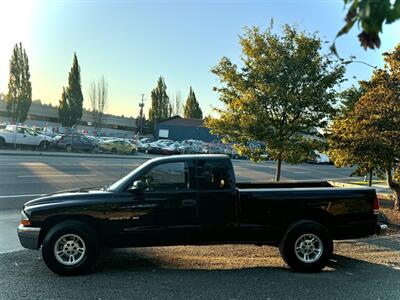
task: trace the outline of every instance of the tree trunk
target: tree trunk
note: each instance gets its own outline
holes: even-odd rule
[[[394,192],[394,200],[393,198],[394,202],[394,208],[396,211],[400,211],[400,189],[395,189]]]
[[[278,181],[276,182],[280,181],[281,171],[281,166],[282,160],[280,156],[279,156],[277,160],[276,173],[275,181]]]
[[[393,200],[394,202],[393,207],[395,210],[400,211],[400,184],[398,183],[393,181],[392,172],[392,170],[390,169],[388,170],[387,171],[387,181],[388,185],[391,189],[393,192]]]
[[[369,183],[368,184],[370,188],[372,186],[372,182],[373,172],[371,169],[369,172]]]

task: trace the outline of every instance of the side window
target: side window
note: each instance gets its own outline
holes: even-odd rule
[[[177,162],[173,163],[167,163],[156,166],[149,171],[148,173],[141,177],[141,180],[145,182],[148,190],[182,190],[189,189],[189,174],[187,165],[183,162]]]
[[[230,170],[229,166],[227,162],[223,160],[199,160],[197,164],[197,172],[199,187],[200,190],[220,190],[231,189],[233,186],[233,180],[229,171]]]
[[[23,128],[17,128],[17,133],[20,134],[25,134],[25,129]]]

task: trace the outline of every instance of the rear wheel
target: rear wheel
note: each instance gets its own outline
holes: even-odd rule
[[[285,262],[293,269],[300,272],[317,272],[323,269],[327,264],[333,253],[333,242],[327,229],[319,223],[312,221],[301,221],[291,226],[283,238],[279,247],[281,255]]]
[[[67,153],[68,152],[72,152],[72,146],[71,145],[67,145],[66,148]]]
[[[111,153],[113,154],[117,154],[117,149],[116,148],[112,148]]]
[[[73,221],[66,221],[57,225],[48,232],[44,239],[42,247],[42,253],[43,259],[49,269],[60,275],[78,275],[87,272],[93,265],[97,257],[98,251],[98,245],[95,231],[90,227],[84,223]]]
[[[4,148],[6,143],[5,144],[5,139],[1,137],[0,138],[0,148]]]
[[[41,142],[40,142],[39,146],[39,150],[44,151],[48,150],[50,146],[50,143],[47,141],[43,141]]]

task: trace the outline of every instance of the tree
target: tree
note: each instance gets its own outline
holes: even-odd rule
[[[368,48],[372,49],[380,47],[380,42],[379,33],[382,32],[383,23],[390,24],[400,19],[400,0],[343,0],[345,5],[348,9],[346,14],[344,27],[337,33],[337,37],[348,33],[355,23],[363,30],[358,36],[362,46],[366,49]],[[331,47],[332,51],[337,54],[336,52],[335,43]]]
[[[184,112],[183,110],[184,116],[185,118],[189,118],[202,119],[203,117],[202,112],[199,105],[192,87],[190,87],[190,89],[188,97],[184,106]]]
[[[240,69],[227,58],[223,57],[217,66],[211,71],[218,76],[223,86],[213,89],[219,92],[220,100],[224,103],[224,108],[214,110],[221,116],[217,118],[206,118],[206,125],[211,128],[212,133],[223,136],[223,140],[239,144],[235,146],[239,154],[245,154],[255,161],[263,159],[263,155],[267,150],[268,156],[277,161],[275,180],[280,181],[281,167],[282,161],[297,163],[314,156],[314,150],[322,150],[324,146],[316,128],[324,128],[328,120],[335,112],[336,94],[335,85],[343,81],[344,67],[339,62],[333,61],[320,53],[322,42],[315,34],[311,35],[304,32],[298,32],[295,28],[288,25],[283,26],[283,35],[274,34],[272,25],[262,33],[258,27],[248,28],[240,39],[242,50],[241,60],[243,65]],[[251,141],[262,141],[266,146],[254,148],[249,146]]]
[[[363,93],[363,89],[361,87],[357,87],[353,86],[345,90],[340,94],[341,100],[341,111],[344,115],[345,114],[354,110],[354,107],[356,103],[359,99]]]
[[[108,84],[103,75],[98,82],[94,81],[91,82],[89,92],[89,96],[91,104],[93,123],[94,121],[94,126],[96,130],[102,130],[102,124],[104,112],[108,102]]]
[[[329,139],[329,155],[337,166],[344,166],[357,165],[356,173],[361,174],[372,170],[381,177],[386,177],[389,187],[394,191],[395,209],[400,210],[400,169],[399,165],[400,147],[400,43],[391,53],[385,53],[384,59],[386,63],[384,69],[375,70],[370,81],[363,82],[362,86],[365,91],[351,112],[345,116],[339,118],[332,124]]]
[[[68,102],[69,104],[68,94],[65,87],[63,87],[62,96],[61,94],[61,99],[59,102],[59,121],[64,127],[65,125],[70,123],[69,115],[69,111]]]
[[[169,101],[169,97],[166,92],[167,88],[164,79],[160,76],[158,80],[157,85],[151,92],[151,106],[149,110],[149,119],[151,126],[154,126],[153,129],[155,128],[155,121],[160,120],[170,117],[172,114],[172,109],[171,105]]]
[[[30,79],[30,75],[28,58],[25,50],[22,46],[22,42],[14,46],[13,53],[10,62],[10,70],[8,88],[8,93],[6,97],[7,109],[9,115],[13,121],[22,122],[26,120],[32,101],[32,89]]]
[[[173,114],[176,115],[181,115],[182,111],[182,97],[180,92],[178,90],[175,96],[175,101],[174,110]]]
[[[67,104],[63,104],[63,110],[59,109],[60,122],[66,127],[70,127],[74,125],[81,119],[83,110],[83,96],[81,86],[80,68],[76,54],[74,52],[73,64],[69,73],[68,80],[68,86],[65,90],[65,92],[63,87],[63,94],[66,93],[65,97],[60,100],[60,106],[64,98]]]

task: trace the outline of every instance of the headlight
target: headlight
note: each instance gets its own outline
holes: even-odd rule
[[[20,225],[27,226],[31,226],[31,223],[28,217],[24,211],[23,209],[21,212],[21,216]]]

